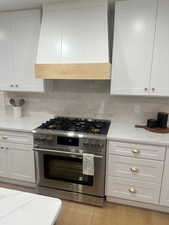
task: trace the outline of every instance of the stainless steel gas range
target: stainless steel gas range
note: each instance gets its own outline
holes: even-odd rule
[[[62,198],[101,206],[104,200],[105,186],[105,173],[106,155],[107,135],[110,124],[110,121],[104,120],[83,119],[77,118],[72,118],[58,117],[48,121],[33,131],[34,135],[34,147],[36,163],[37,182],[39,193],[48,194]],[[94,164],[94,173],[91,175],[87,175],[83,173],[83,158],[86,153],[93,156]]]

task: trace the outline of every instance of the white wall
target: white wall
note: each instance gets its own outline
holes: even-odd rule
[[[109,95],[110,87],[109,81],[58,81],[54,81],[55,91],[52,93],[39,94],[37,93],[5,93],[5,100],[6,104],[5,108],[7,113],[11,114],[11,106],[7,103],[10,97],[23,98],[26,100],[26,104],[24,107],[24,115],[39,115],[43,113],[49,113],[57,115],[68,116],[95,117],[100,118],[111,119],[117,122],[135,122],[133,123],[145,122],[149,118],[156,117],[156,113],[159,111],[164,111],[169,112],[169,98],[161,98],[139,97],[115,97]],[[3,100],[0,100],[1,109],[3,107]]]

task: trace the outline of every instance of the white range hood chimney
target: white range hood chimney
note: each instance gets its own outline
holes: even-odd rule
[[[108,22],[108,11],[107,0],[103,1],[81,2],[77,1],[69,3],[62,3],[48,4],[44,5],[42,22],[37,59],[37,64],[35,65],[36,77],[43,79],[90,79],[103,80],[110,79],[111,67],[109,56]]]

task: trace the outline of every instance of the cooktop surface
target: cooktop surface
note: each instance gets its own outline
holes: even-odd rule
[[[57,117],[52,119],[42,124],[41,125],[38,129],[54,130],[61,131],[72,131],[82,133],[94,134],[107,135],[110,124],[110,121],[108,120],[93,119],[77,118],[61,117]]]

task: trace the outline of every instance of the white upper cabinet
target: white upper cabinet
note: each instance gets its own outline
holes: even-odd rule
[[[140,1],[129,0],[116,3],[115,26],[115,38],[113,52],[112,74],[111,93],[113,95],[138,95],[161,96],[169,96],[169,49],[168,45],[169,41],[169,0],[158,0]]]
[[[38,43],[40,30],[40,21],[41,15],[40,10],[28,10],[24,11],[18,11],[14,12],[0,13],[0,75],[0,91],[23,91],[44,92],[44,82],[41,80],[35,78],[34,64],[36,60]]]
[[[12,62],[13,58],[12,44],[11,39],[11,18],[10,18],[8,13],[0,13],[0,89],[3,90],[8,90],[10,87],[13,74],[13,66]]]
[[[152,69],[151,82],[151,94],[161,96],[169,96],[169,1],[167,0],[160,0],[159,3],[158,13],[156,29],[155,42],[154,54],[153,61]]]
[[[130,0],[126,1],[122,1],[116,2],[115,13],[115,20],[114,41],[113,54],[112,71],[111,94],[124,95],[148,95],[149,89],[149,83],[151,70],[152,58],[154,35],[155,31],[156,19],[157,2],[154,0],[143,1],[135,0]]]
[[[39,79],[35,78],[35,74],[34,65],[36,61],[37,52],[39,37],[40,32],[41,16],[40,10],[33,10],[29,11],[22,11],[18,13],[18,12],[12,14],[13,28],[13,41],[14,63],[14,73],[16,78],[16,82],[14,83],[17,83],[20,90],[35,91],[43,91],[43,83],[44,82]]]

